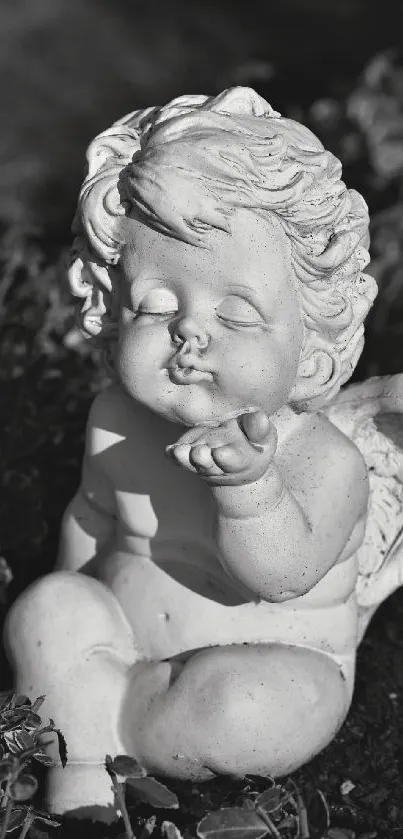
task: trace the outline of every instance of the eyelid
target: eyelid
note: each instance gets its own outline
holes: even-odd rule
[[[227,287],[227,291],[226,296],[234,296],[243,300],[248,303],[254,308],[255,308],[263,321],[267,322],[267,313],[261,303],[255,292],[247,286],[240,284],[229,284]]]
[[[242,325],[266,325],[266,322],[258,307],[249,299],[246,296],[235,293],[230,293],[224,297],[216,308],[216,315],[221,319],[227,322]],[[251,317],[245,318],[245,312],[242,312],[242,304],[246,307],[246,311],[249,309]],[[237,304],[240,309],[239,314],[236,310]],[[231,312],[231,310],[235,305],[235,311]],[[229,313],[224,310],[229,308]],[[220,313],[220,308],[223,309]]]
[[[134,311],[146,314],[159,314],[176,313],[179,306],[178,300],[175,294],[171,289],[156,286],[145,291],[141,298],[136,294],[137,301],[133,301]],[[161,312],[157,311],[161,308]]]
[[[218,314],[219,319],[224,322],[228,324],[233,325],[247,327],[253,327],[258,326],[262,327],[267,328],[267,324],[263,321],[259,319],[254,321],[245,321],[232,319],[219,315]]]

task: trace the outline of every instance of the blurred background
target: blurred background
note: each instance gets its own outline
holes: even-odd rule
[[[253,85],[280,110],[307,117],[311,105],[322,98],[345,102],[370,59],[380,51],[398,46],[401,0],[253,0],[247,3],[236,0],[153,0],[147,3],[129,0],[2,0],[0,11],[1,138],[0,147],[1,218],[10,223],[33,223],[61,235],[68,229],[81,176],[85,147],[93,136],[127,111],[162,102],[184,93],[215,93],[235,83]],[[327,130],[326,140],[335,143],[338,135],[348,133],[335,108],[330,113],[317,106],[312,115],[318,130]],[[358,104],[349,111],[364,129],[364,141],[374,142],[368,134],[376,115]],[[350,165],[365,153],[357,147],[358,139],[350,135],[339,150]],[[381,93],[383,72],[379,67],[367,80],[369,91]],[[394,167],[397,161],[382,160],[381,174]],[[386,80],[385,91],[393,96],[393,77]],[[393,116],[390,106],[384,118]]]
[[[2,235],[0,249],[0,382],[1,482],[0,551],[14,574],[8,598],[53,564],[60,517],[79,480],[84,425],[90,401],[104,380],[95,351],[79,338],[74,323],[74,305],[65,283],[65,266],[77,193],[81,183],[86,145],[96,133],[130,110],[166,101],[182,93],[215,93],[234,84],[251,85],[284,114],[306,122],[343,162],[345,182],[364,194],[372,215],[372,267],[381,291],[368,323],[366,347],[355,378],[403,370],[403,212],[403,67],[400,50],[400,0],[249,0],[248,4],[239,0],[149,0],[2,0],[0,7],[0,225]],[[3,578],[10,574],[3,565]]]

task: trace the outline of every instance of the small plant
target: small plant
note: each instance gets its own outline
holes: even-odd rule
[[[44,725],[38,711],[43,703],[45,697],[39,697],[32,703],[28,697],[8,692],[0,693],[0,782],[1,790],[0,813],[0,839],[5,839],[7,833],[20,829],[19,839],[25,838],[34,822],[44,823],[49,827],[58,827],[59,823],[51,819],[49,815],[26,803],[33,798],[38,788],[38,780],[29,770],[34,768],[35,762],[47,766],[52,766],[53,762],[43,749],[48,744],[42,740],[46,733],[56,733],[59,739],[60,747],[63,752],[64,744],[62,736],[55,727],[53,720],[50,720],[48,725]]]
[[[279,785],[272,779],[268,779],[269,787],[262,792],[251,791],[249,782],[244,792],[241,806],[223,807],[209,813],[197,824],[196,835],[200,839],[375,839],[376,833],[358,835],[352,830],[330,826],[330,815],[325,795],[317,789],[306,804],[296,784],[290,779]],[[123,820],[126,832],[117,839],[137,839],[133,831],[124,794],[129,790],[142,802],[157,808],[179,809],[178,797],[163,784],[148,775],[146,769],[130,756],[119,755],[113,759],[107,754],[105,761],[105,766],[112,780],[116,796],[116,808]],[[163,821],[159,828],[164,839],[185,839],[178,827],[170,821]],[[147,839],[153,832],[158,823],[154,814],[146,822],[138,839]],[[186,832],[186,836],[195,835]]]
[[[147,775],[147,770],[143,767],[132,757],[125,755],[118,755],[113,759],[108,754],[105,759],[106,770],[111,777],[116,797],[117,810],[121,815],[124,823],[126,839],[135,839],[125,799],[125,792],[129,789],[139,800],[156,808],[175,809],[179,808],[179,802],[177,796],[164,785],[152,777]],[[169,839],[181,839],[178,829],[172,823],[164,822],[165,836]],[[146,839],[153,831],[156,824],[156,817],[152,816],[145,824],[139,839]]]
[[[244,799],[242,806],[221,809],[211,813],[201,820],[197,827],[197,836],[201,839],[258,839],[265,837],[274,837],[274,839],[314,839],[324,838],[329,824],[329,814],[324,796],[319,792],[319,805],[310,820],[308,807],[307,808],[295,784],[290,779],[283,785],[273,784],[261,794],[256,793]]]
[[[242,801],[242,806],[220,809],[210,813],[201,820],[197,826],[197,838],[202,839],[272,839],[375,839],[376,834],[362,834],[358,838],[354,831],[330,826],[330,816],[326,798],[320,790],[316,791],[306,805],[297,785],[289,778],[284,784],[277,784],[271,779],[271,786],[261,793],[252,793]],[[171,839],[176,839],[173,833]]]

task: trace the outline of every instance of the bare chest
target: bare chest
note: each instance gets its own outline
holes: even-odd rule
[[[117,464],[116,475],[114,480],[117,518],[121,528],[130,534],[153,542],[154,546],[164,542],[180,542],[201,543],[212,546],[214,517],[213,503],[209,487],[200,477],[182,470],[173,464],[165,455],[166,441],[162,435],[151,438],[145,434],[134,446],[127,443],[121,465]]]

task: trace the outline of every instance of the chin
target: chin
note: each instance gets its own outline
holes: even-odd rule
[[[211,396],[204,391],[200,392],[201,389],[197,386],[186,386],[186,393],[181,393],[182,387],[178,388],[179,392],[175,394],[176,398],[170,398],[169,403],[164,406],[161,404],[155,406],[156,411],[171,421],[191,427],[204,424],[204,423],[219,420],[230,408],[224,405],[217,406]]]

